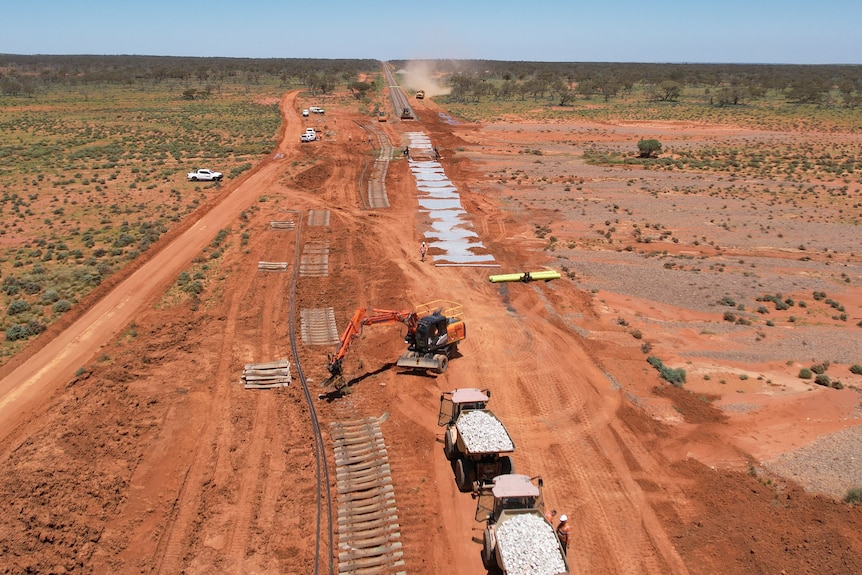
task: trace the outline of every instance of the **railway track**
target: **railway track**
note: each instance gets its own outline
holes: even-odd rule
[[[327,535],[326,550],[328,557],[328,574],[335,575],[333,509],[333,505],[330,487],[330,477],[325,454],[325,445],[315,406],[316,395],[311,394],[299,358],[297,339],[296,291],[300,273],[300,266],[294,266],[289,292],[289,321],[290,343],[298,379],[308,408],[314,441],[317,504],[316,509],[316,530],[313,575],[321,573],[321,555],[323,522],[326,522],[326,531]],[[295,262],[301,262],[303,245],[301,239],[302,219],[298,218],[296,223]]]
[[[403,89],[399,86],[389,63],[383,66],[387,84],[389,88],[390,97],[397,117],[401,116],[406,109],[409,113],[411,119],[416,119],[415,113],[409,103],[409,100]]]

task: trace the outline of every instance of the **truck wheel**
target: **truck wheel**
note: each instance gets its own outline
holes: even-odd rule
[[[193,178],[192,176],[191,181],[198,181],[198,178],[196,176],[194,177]]]
[[[503,456],[505,457],[501,457],[500,467],[501,475],[506,475],[514,473],[514,466],[511,458],[507,456]]]
[[[496,563],[493,545],[488,529],[486,528],[484,532],[483,539],[482,559],[483,567],[490,572],[494,571],[496,567]]]
[[[446,429],[444,436],[444,454],[447,460],[451,461],[455,459],[455,450],[452,438],[452,434],[450,430]]]
[[[440,374],[444,373],[447,367],[448,363],[448,359],[445,355],[439,354],[434,356],[434,358],[437,362],[438,366],[435,370],[436,373]]]
[[[472,481],[471,466],[469,461],[464,459],[458,459],[455,464],[455,476],[456,484],[459,490],[464,493],[472,491]]]

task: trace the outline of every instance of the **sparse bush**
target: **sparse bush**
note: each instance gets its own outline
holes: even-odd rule
[[[29,310],[30,308],[30,304],[23,300],[13,300],[9,305],[7,309],[7,315],[11,316],[20,314]]]
[[[818,375],[823,374],[829,369],[830,363],[828,362],[822,362],[824,363],[816,364],[811,366],[811,371]]]
[[[815,377],[814,382],[819,385],[829,387],[831,383],[831,380],[828,375],[824,374],[819,374]]]
[[[844,502],[853,505],[862,502],[862,487],[854,487],[849,489],[843,499]]]
[[[52,304],[59,300],[59,295],[56,290],[50,289],[45,291],[40,298],[40,302],[44,305]]]
[[[662,145],[658,140],[652,139],[642,139],[637,144],[640,158],[648,158],[655,157],[661,153]]]
[[[812,379],[814,375],[812,371],[810,369],[806,368],[802,368],[799,372],[798,377],[802,379]]]
[[[70,310],[72,306],[71,302],[67,300],[63,299],[58,301],[54,304],[52,308],[55,313],[63,313]]]
[[[862,375],[862,365],[858,364],[854,364],[854,365],[850,367],[850,372],[857,375]]]
[[[682,368],[671,368],[664,366],[660,370],[660,376],[667,381],[676,387],[681,387],[686,381],[686,371]]]
[[[660,377],[676,387],[682,387],[686,380],[686,371],[682,368],[671,368],[664,365],[661,359],[655,356],[651,356],[647,358],[647,362],[659,371]]]

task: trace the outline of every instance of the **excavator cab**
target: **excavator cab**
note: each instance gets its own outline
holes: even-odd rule
[[[448,318],[440,314],[436,313],[431,315],[420,318],[417,325],[415,333],[408,335],[408,349],[421,353],[427,353],[444,348],[448,345]]]

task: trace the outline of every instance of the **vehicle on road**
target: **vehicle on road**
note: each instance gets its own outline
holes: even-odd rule
[[[223,178],[223,174],[220,172],[214,171],[207,169],[200,169],[188,173],[187,177],[189,181],[219,181]]]
[[[438,426],[446,426],[443,451],[447,459],[452,462],[456,483],[460,491],[465,492],[477,490],[491,482],[498,476],[514,473],[514,466],[509,455],[515,451],[515,444],[502,422],[487,407],[491,391],[472,388],[462,388],[441,394],[438,421]]]
[[[417,90],[415,94],[415,98],[418,99],[424,99],[425,95],[425,92],[422,90]]]
[[[498,476],[491,484],[479,490],[475,520],[486,523],[483,535],[482,559],[484,567],[490,571],[498,569],[504,573],[529,573],[533,575],[557,575],[569,573],[567,559],[553,526],[544,514],[544,503],[542,497],[542,480],[538,477],[536,485],[529,476],[514,474]]]

